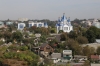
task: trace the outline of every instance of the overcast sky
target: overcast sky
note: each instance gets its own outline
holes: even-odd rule
[[[5,20],[9,18],[10,19],[18,20],[16,19],[20,18],[24,18],[35,19],[45,19],[56,20],[59,18],[57,17],[62,17],[63,13],[65,13],[66,17],[70,17],[71,19],[72,20],[76,18],[81,19],[97,18],[100,18],[100,0],[0,0],[0,20]]]

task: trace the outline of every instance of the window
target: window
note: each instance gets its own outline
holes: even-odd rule
[[[20,24],[20,28],[24,28],[23,24]]]
[[[64,30],[68,30],[68,27],[64,27]]]
[[[29,24],[29,27],[32,27],[32,24]]]
[[[42,24],[38,24],[39,27],[42,27]]]
[[[33,25],[37,27],[37,24],[35,24]]]

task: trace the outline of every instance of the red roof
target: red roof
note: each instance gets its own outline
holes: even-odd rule
[[[91,55],[91,59],[99,60],[99,55]]]
[[[56,47],[58,45],[56,44],[52,45]]]

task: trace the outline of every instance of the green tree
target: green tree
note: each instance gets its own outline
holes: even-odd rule
[[[68,36],[67,37],[67,33],[63,33],[60,35],[61,39],[59,40],[63,41],[67,40]]]
[[[68,45],[69,49],[73,51],[73,55],[76,55],[74,54],[79,55],[80,55],[84,52],[82,52],[82,48],[78,43],[78,42],[72,39],[68,39],[66,43],[65,43],[67,47]]]
[[[87,44],[88,43],[88,39],[86,37],[82,36],[78,36],[77,39],[78,43],[81,44]]]
[[[18,41],[19,42],[23,40],[23,36],[21,32],[17,31],[12,34],[12,38]]]
[[[91,30],[94,32],[95,38],[96,38],[100,39],[99,35],[100,37],[100,29],[94,26],[92,26],[88,29]]]
[[[53,65],[53,61],[48,59],[45,59],[44,62],[44,66],[48,66],[48,65],[52,66]]]
[[[88,61],[84,61],[86,62],[82,65],[85,66],[90,66],[90,61],[86,60]]]
[[[76,39],[77,37],[78,36],[76,31],[71,31],[68,36],[70,37],[68,38]]]
[[[12,33],[11,32],[5,31],[3,34],[4,37],[7,43],[12,42]]]
[[[45,42],[46,40],[46,36],[44,35],[43,34],[40,38],[41,43],[42,42]]]
[[[93,47],[89,47],[88,45],[84,47],[83,48],[83,55],[87,56],[91,56],[90,55],[95,53],[95,49]]]
[[[41,27],[40,30],[42,32],[39,32],[43,35],[49,35],[49,30],[47,28],[43,27]]]
[[[95,35],[93,31],[91,30],[87,30],[85,35],[87,38],[89,42],[89,43],[93,43],[97,40],[95,40]]]
[[[24,51],[28,50],[28,47],[27,46],[21,46],[18,48],[22,51]]]
[[[96,51],[99,56],[100,54],[100,46],[99,46]]]

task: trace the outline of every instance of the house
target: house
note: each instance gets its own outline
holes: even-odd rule
[[[46,23],[41,22],[37,22],[29,21],[28,26],[29,28],[33,26],[39,27],[43,27],[48,28],[48,24]]]
[[[23,30],[25,27],[26,26],[25,23],[18,23],[18,30]]]
[[[72,60],[78,60],[78,62],[84,62],[88,59],[87,56],[78,55],[74,55],[74,59]]]
[[[52,59],[54,63],[60,62],[61,60],[61,53],[52,53],[51,55],[51,59]]]
[[[96,39],[96,42],[99,43],[100,43],[100,39]]]
[[[91,64],[91,66],[100,66],[100,64]]]
[[[71,61],[72,59],[72,50],[63,50],[63,58]]]
[[[13,25],[13,22],[6,22],[6,25]]]
[[[98,61],[96,60],[100,60],[100,56],[98,55],[91,55],[91,60]]]
[[[0,22],[0,28],[1,28],[5,27],[4,22]]]
[[[55,37],[49,37],[48,36],[47,41],[51,41],[55,39]]]
[[[48,57],[49,53],[52,53],[54,50],[49,44],[45,43],[41,45],[40,48],[40,54],[45,55],[43,56]]]

